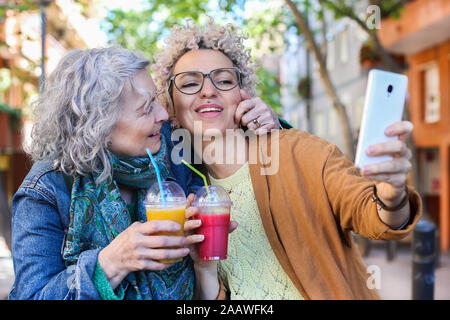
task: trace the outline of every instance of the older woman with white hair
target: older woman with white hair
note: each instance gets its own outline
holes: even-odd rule
[[[170,125],[167,112],[158,101],[155,85],[147,69],[149,61],[122,47],[113,46],[99,49],[73,50],[64,57],[46,82],[42,92],[35,104],[36,121],[32,133],[33,141],[27,151],[35,162],[13,199],[12,245],[15,279],[9,298],[14,299],[188,299],[195,298],[213,299],[222,297],[218,286],[209,286],[201,268],[194,269],[195,263],[189,256],[189,237],[157,235],[161,232],[171,232],[179,230],[181,226],[173,221],[147,221],[143,201],[146,191],[156,180],[155,172],[146,154],[148,148],[154,156],[163,178],[176,180],[188,194],[193,182],[190,171],[170,164]],[[160,263],[160,259],[180,259],[180,263],[170,264]],[[239,118],[249,109],[242,109]],[[280,125],[275,117],[273,126]],[[267,109],[261,113],[272,113]]]
[[[118,46],[101,49],[75,50],[66,55],[46,82],[45,87],[36,104],[36,121],[32,133],[33,141],[28,151],[35,163],[13,199],[12,246],[15,280],[9,299],[190,299],[194,291],[194,273],[189,261],[185,237],[164,237],[154,235],[160,231],[172,231],[181,227],[177,224],[169,221],[145,221],[145,209],[142,202],[146,190],[155,180],[155,173],[144,154],[147,147],[153,153],[164,177],[169,176],[169,160],[167,146],[160,133],[162,123],[168,119],[168,114],[156,98],[154,84],[146,68],[150,62]],[[171,266],[157,261],[163,258],[185,258],[180,262]],[[168,281],[172,274],[176,274],[176,281]]]

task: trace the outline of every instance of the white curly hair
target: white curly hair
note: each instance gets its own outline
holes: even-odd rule
[[[163,48],[159,53],[155,55],[155,63],[150,67],[154,75],[155,83],[160,93],[161,102],[167,109],[171,116],[175,116],[171,98],[169,91],[169,80],[172,75],[176,63],[187,51],[198,49],[207,49],[218,50],[227,56],[232,62],[241,72],[241,88],[247,91],[250,96],[254,96],[256,92],[257,78],[255,73],[257,68],[252,59],[250,49],[246,49],[243,42],[249,37],[239,32],[237,27],[230,23],[223,26],[215,24],[212,18],[209,18],[208,22],[202,27],[198,25],[191,19],[186,19],[186,26],[175,25],[171,30],[170,35],[165,39]]]
[[[142,88],[135,88],[133,77],[137,72],[146,68],[150,62],[136,53],[118,46],[111,46],[103,48],[87,49],[83,50],[79,49],[73,50],[64,56],[47,80],[39,97],[33,104],[34,109],[35,123],[32,130],[32,143],[25,149],[34,161],[43,160],[51,160],[56,168],[71,176],[79,175],[87,175],[93,172],[102,172],[98,178],[97,183],[104,181],[112,177],[112,170],[108,153],[109,135],[122,113],[121,96],[125,83],[130,80],[132,88],[146,97],[148,103],[151,93]]]

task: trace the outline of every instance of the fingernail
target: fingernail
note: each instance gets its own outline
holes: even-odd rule
[[[387,135],[391,135],[393,132],[394,131],[393,128],[387,128],[385,132]]]
[[[363,174],[366,175],[370,174],[371,170],[369,169],[371,168],[365,167],[363,169]]]
[[[369,146],[368,149],[369,154],[374,154],[376,152],[376,148],[373,146]]]
[[[185,255],[189,254],[190,250],[187,248],[185,248],[183,252]]]
[[[204,235],[198,234],[200,235],[195,235],[195,239],[194,237],[195,242],[200,242],[204,240]]]

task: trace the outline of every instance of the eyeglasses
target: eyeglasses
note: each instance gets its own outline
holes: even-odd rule
[[[241,75],[239,69],[235,68],[221,68],[213,70],[207,74],[197,71],[182,72],[172,76],[169,80],[169,91],[171,91],[172,82],[178,90],[183,94],[192,95],[201,91],[204,84],[205,77],[209,77],[215,88],[222,91],[227,91],[234,88],[241,83]]]

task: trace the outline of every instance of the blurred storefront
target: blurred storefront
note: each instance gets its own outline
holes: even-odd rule
[[[410,108],[410,115],[414,128],[413,138],[418,151],[418,158],[419,174],[422,194],[427,215],[439,226],[441,251],[446,251],[450,249],[450,0],[416,0],[407,4],[399,19],[390,18],[382,21],[378,34],[383,45],[392,53],[405,55],[409,66],[407,73],[409,78]]]
[[[9,9],[3,10],[0,16],[0,219],[0,234],[8,238],[8,231],[5,225],[10,225],[9,208],[12,197],[31,167],[31,163],[23,150],[23,143],[28,144],[32,123],[30,102],[37,96],[39,89],[39,79],[41,75],[41,34],[42,20],[38,5],[19,10]],[[100,30],[99,23],[100,18],[94,0],[83,0],[81,5],[72,0],[44,1],[50,4],[45,8],[46,18],[45,57],[44,61],[46,73],[50,73],[56,66],[61,57],[70,49],[100,46],[106,44],[106,35]]]

